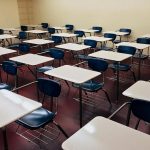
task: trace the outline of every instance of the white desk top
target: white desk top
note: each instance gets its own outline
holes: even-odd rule
[[[106,32],[102,32],[105,33],[109,33],[116,34],[118,36],[123,36],[128,34],[128,32],[124,32],[116,31],[108,31]]]
[[[138,81],[126,90],[123,92],[123,95],[128,97],[133,98],[141,99],[150,101],[150,82],[146,81],[140,81],[142,80]]]
[[[94,40],[98,42],[102,42],[109,41],[113,38],[108,38],[95,36],[92,36],[83,38],[85,41],[85,39]]]
[[[33,111],[41,107],[42,105],[41,103],[37,102],[25,97],[12,92],[7,90],[0,90],[0,128],[1,128],[11,123]]]
[[[30,39],[32,40],[27,40],[23,41],[23,42],[31,44],[41,45],[45,44],[54,43],[54,41],[41,39]]]
[[[20,31],[20,29],[14,28],[3,28],[4,31]]]
[[[131,46],[136,48],[140,50],[146,49],[146,48],[150,47],[150,45],[148,44],[144,44],[131,42],[123,42],[116,44],[117,48],[119,46]]]
[[[41,27],[41,25],[38,25],[31,24],[27,25],[23,25],[26,26],[36,28],[37,27]]]
[[[55,47],[67,50],[76,51],[80,51],[84,49],[90,48],[90,46],[84,45],[73,43],[65,43],[67,44],[63,44],[55,46]]]
[[[27,33],[40,34],[44,33],[48,33],[48,31],[38,30],[30,30],[25,32],[27,32]]]
[[[18,52],[16,50],[8,49],[9,48],[0,47],[0,56],[7,54]]]
[[[81,84],[96,77],[101,74],[101,73],[94,71],[86,69],[81,68],[79,67],[67,65],[66,65],[59,67],[49,71],[46,71],[45,74],[48,75],[52,76],[65,80],[75,83]]]
[[[18,36],[14,36],[7,34],[3,34],[1,35],[0,36],[0,40],[3,39],[9,39],[17,37]]]
[[[75,37],[77,36],[77,34],[65,33],[54,33],[56,34],[52,34],[52,36],[58,36],[66,38]]]
[[[102,51],[95,52],[91,54],[88,55],[92,57],[100,58],[104,59],[109,60],[120,62],[126,59],[131,57],[133,55],[121,53],[109,51],[100,50]]]
[[[78,29],[76,30],[82,31],[86,33],[94,33],[100,30],[88,29]]]
[[[66,27],[59,27],[55,26],[51,28],[55,28],[55,30],[66,30]]]
[[[9,59],[14,61],[19,62],[24,64],[33,66],[37,65],[50,61],[55,60],[53,58],[39,55],[35,54],[27,54],[23,55],[10,58]]]
[[[103,117],[96,117],[83,127],[79,130],[62,144],[62,148],[65,150],[149,150],[150,148],[150,135],[141,132],[118,123]]]

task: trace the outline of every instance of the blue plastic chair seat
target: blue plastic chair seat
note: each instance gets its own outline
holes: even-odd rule
[[[12,49],[18,49],[19,48],[19,44],[21,43],[15,43],[17,44],[13,44],[7,47],[7,48]]]
[[[4,83],[0,83],[0,90],[4,89],[11,90],[12,88],[12,87]]]
[[[21,125],[26,128],[32,130],[39,129],[37,128],[43,127],[50,122],[52,122],[55,116],[55,113],[49,111],[43,108],[40,108],[27,115],[16,121],[19,125]]]
[[[121,71],[126,71],[130,70],[131,66],[127,64],[119,64],[121,65],[114,64],[110,64],[109,67],[114,70],[120,69],[118,70]]]
[[[43,73],[50,70],[54,69],[54,67],[50,66],[42,66],[44,67],[37,68],[37,72],[42,73]]]
[[[81,87],[82,89],[90,92],[94,92],[99,90],[103,88],[104,84],[105,83],[100,83],[93,81],[88,81],[84,83],[81,85]],[[79,88],[80,85],[78,84],[73,83],[73,85],[74,87]]]

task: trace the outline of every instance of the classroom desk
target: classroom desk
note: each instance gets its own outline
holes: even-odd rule
[[[60,67],[59,67],[49,71],[46,71],[44,74],[58,78],[68,81],[82,85],[81,84],[96,77],[100,75],[102,73],[94,71],[85,69],[83,68],[77,67],[75,66],[65,65]],[[79,87],[79,102],[80,100],[79,104],[80,118],[80,127],[82,127],[82,89],[83,88]]]
[[[30,30],[25,32],[29,33],[27,34],[32,33],[30,34],[35,34],[37,37],[42,38],[42,37],[41,33],[42,34],[48,33],[48,31],[40,30]]]
[[[15,28],[3,28],[3,30],[10,33],[11,34],[13,34],[13,32],[17,33],[22,30]]]
[[[149,150],[150,148],[150,135],[141,132],[126,126],[113,121],[103,117],[97,116],[99,117],[96,117],[79,130],[64,142],[63,142],[62,146],[63,150]]]
[[[146,34],[140,37],[144,38],[150,38],[150,34]]]
[[[78,29],[76,30],[83,31],[85,33],[89,33],[91,37],[92,33],[94,33],[98,31],[100,30],[88,29]]]
[[[150,101],[150,82],[146,81],[138,80],[140,81],[138,81],[131,86],[122,93],[123,95],[134,99],[140,99]]]
[[[83,45],[74,43],[65,43],[67,44],[63,44],[55,46],[57,48],[59,48],[65,50],[73,52],[72,53],[73,55],[75,51],[76,55],[78,55],[78,52],[89,48],[92,46]]]
[[[111,40],[113,38],[108,38],[95,36],[92,36],[88,37],[82,38],[83,40],[87,39],[90,40],[94,40],[101,43],[101,47],[102,47],[102,43],[106,42]]]
[[[54,27],[57,32],[59,31],[63,32],[61,31],[66,30],[66,27],[59,27],[56,26],[52,27],[53,29]]]
[[[0,56],[2,56],[8,54],[14,53],[18,51],[10,49],[8,49],[8,48],[0,47]]]
[[[35,54],[24,54],[26,55],[22,55],[10,58],[9,59],[16,62],[22,63],[26,65],[27,65],[28,68],[35,77],[37,80],[37,73],[34,74],[34,72],[30,69],[30,65],[31,66],[35,67],[35,71],[36,73],[37,67],[37,65],[44,64],[42,63],[48,62],[54,60],[54,58],[43,56]]]
[[[24,116],[41,107],[42,105],[41,103],[37,102],[25,97],[12,92],[7,90],[0,90],[0,98],[1,96],[0,103],[0,128],[1,128],[3,132],[4,144],[4,150],[8,150],[7,138],[6,131],[6,126],[15,121]]]
[[[41,25],[37,25],[32,24],[28,25],[23,25],[31,28],[34,30],[36,29],[34,28],[41,27]]]
[[[96,52],[88,55],[92,57],[99,58],[109,60],[117,62],[118,64],[119,65],[121,61],[122,61],[131,57],[132,55],[121,53],[109,51],[103,51],[103,50]],[[117,101],[118,103],[119,95],[119,69],[117,69],[117,88],[116,89]]]
[[[77,36],[77,34],[69,33],[56,33],[51,35],[52,36],[57,36],[62,37],[65,42],[67,42],[66,39],[66,37],[69,41],[70,38],[73,38]]]
[[[18,36],[14,36],[9,34],[3,34],[1,35],[0,36],[0,40],[2,43],[4,47],[5,45],[5,39],[7,41],[9,45],[12,43],[12,38],[16,38]],[[9,41],[10,38],[10,43]]]
[[[52,43],[54,43],[54,41],[41,39],[30,39],[32,40],[27,40],[23,41],[24,43],[33,44],[40,46],[41,46],[41,50],[42,48],[42,46],[47,44],[49,49],[49,44]]]
[[[130,46],[134,47],[139,50],[140,54],[139,55],[139,59],[138,72],[138,79],[142,78],[141,77],[141,57],[143,50],[150,47],[150,44],[144,44],[132,42],[123,42],[116,44],[117,48],[119,46]]]

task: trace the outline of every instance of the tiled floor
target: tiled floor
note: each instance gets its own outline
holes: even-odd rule
[[[110,97],[113,104],[111,107],[105,98],[104,94],[100,90],[97,94],[98,96],[95,100],[95,96],[92,96],[92,100],[95,105],[93,106],[84,104],[83,115],[84,120],[84,124],[85,124],[89,121],[96,116],[103,116],[107,117],[124,102],[129,100],[129,98],[124,97],[121,93],[127,88],[134,83],[134,82],[130,73],[121,73],[122,79],[126,80],[127,79],[129,80],[126,82],[120,82],[120,93],[119,102],[120,103],[116,104],[116,82],[112,80],[111,80],[107,77],[112,77],[113,74],[111,70],[108,70],[105,76],[105,88],[108,92]],[[58,114],[56,118],[56,120],[65,130],[68,134],[70,136],[74,133],[79,129],[79,106],[78,108],[79,103],[72,98],[79,96],[78,95],[78,90],[72,87],[71,83],[68,84],[70,84],[70,88],[68,88],[64,82],[65,81],[61,81],[62,89],[61,94],[59,98],[59,105]],[[7,133],[9,146],[9,150],[40,150],[40,147],[37,146],[31,143],[19,136],[15,133],[17,127],[16,123],[11,123],[7,128]],[[58,139],[51,141],[50,140],[48,145],[42,147],[42,149],[49,150],[61,150],[61,145],[65,138],[62,134]],[[23,95],[36,100],[37,98],[36,89],[35,84],[31,86],[27,87],[22,90],[19,91],[19,94]],[[23,73],[20,73],[19,78],[19,84],[21,85],[29,82],[34,80],[33,76],[30,73],[25,67]],[[126,115],[127,113],[127,109],[123,109],[114,119],[118,122],[125,124]],[[142,79],[145,80],[149,80],[150,73],[149,68],[150,67],[142,67]],[[144,131],[142,132],[150,133],[150,129],[148,125],[146,123],[142,122],[139,127],[139,130]],[[131,118],[130,127],[134,127],[137,118],[133,117]],[[67,52],[65,59],[66,63],[69,64],[71,59],[67,58],[71,56]],[[49,101],[50,100],[46,99],[44,105],[45,108],[49,109]],[[3,150],[2,135],[0,135],[0,150]],[[9,83],[13,83],[13,79],[11,76],[9,79]],[[3,80],[4,78],[5,74],[3,72]],[[12,113],[14,112],[9,112]]]

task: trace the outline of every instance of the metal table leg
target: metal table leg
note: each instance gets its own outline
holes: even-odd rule
[[[117,65],[117,88],[116,89],[117,93],[116,91],[117,95],[117,102],[118,104],[119,96],[119,68],[120,62],[118,62]]]
[[[6,127],[3,127],[2,130],[3,134],[4,146],[4,150],[8,150],[7,135],[6,132]]]
[[[83,88],[79,87],[79,107],[80,111],[79,109],[80,113],[80,129],[82,126],[82,89]]]

